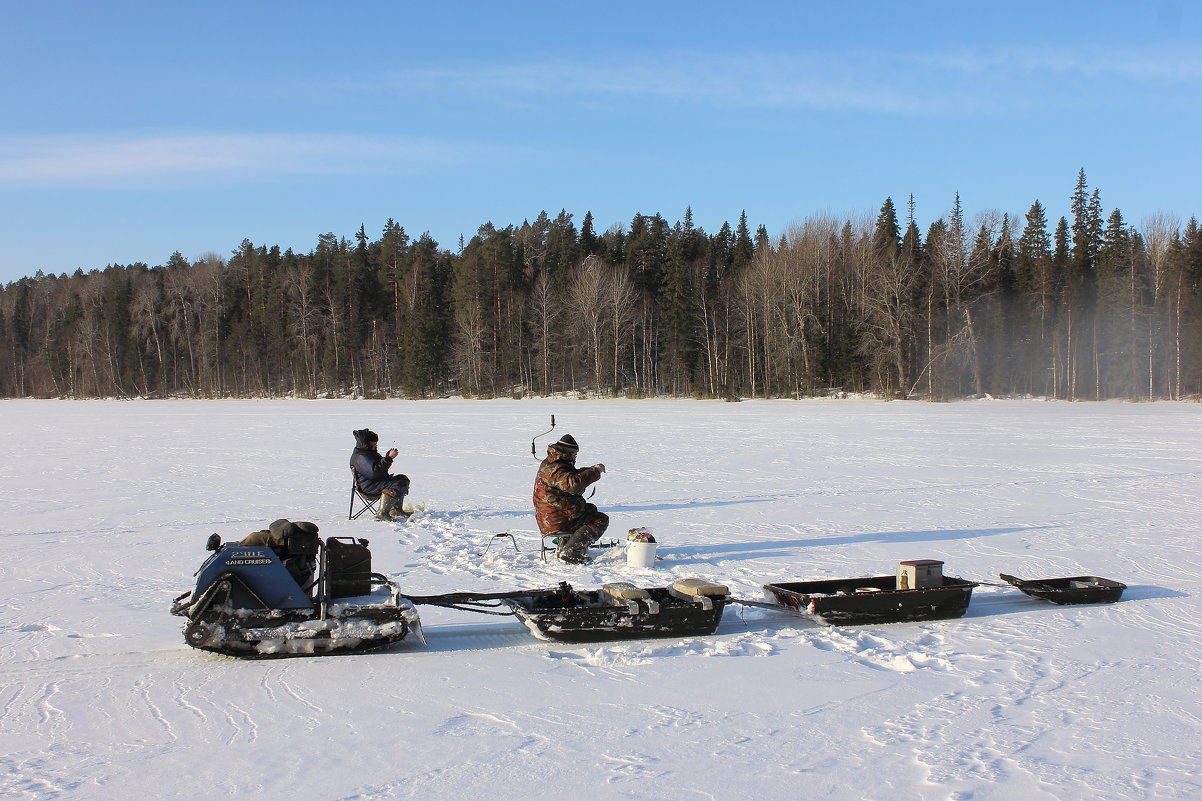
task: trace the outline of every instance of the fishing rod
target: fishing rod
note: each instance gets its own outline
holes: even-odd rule
[[[556,423],[554,413],[550,417],[550,421],[551,427],[546,431],[536,436],[531,443],[531,453],[534,458],[539,459],[536,448],[535,440],[552,432],[555,428]],[[587,498],[591,499],[591,497],[596,493],[596,487],[594,486]]]

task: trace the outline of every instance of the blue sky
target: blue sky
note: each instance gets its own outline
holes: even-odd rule
[[[308,252],[324,232],[352,238],[362,224],[374,240],[390,217],[415,236],[427,230],[449,250],[487,221],[503,227],[565,208],[579,222],[591,209],[598,231],[656,211],[675,223],[691,205],[696,223],[711,232],[743,212],[775,236],[812,214],[875,215],[887,195],[902,209],[912,193],[920,227],[947,213],[958,191],[967,215],[994,209],[1021,217],[1038,198],[1053,220],[1066,213],[1078,170],[1134,225],[1161,210],[1185,218],[1202,213],[1198,151],[1202,118],[1202,3],[1187,0],[1059,2],[642,2],[574,3],[62,2],[46,0],[0,5],[0,283],[41,271],[57,273],[137,262],[162,265],[172,253],[229,255],[244,240]]]

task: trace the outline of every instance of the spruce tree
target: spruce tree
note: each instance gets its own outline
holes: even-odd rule
[[[882,206],[877,218],[873,233],[873,251],[878,263],[884,263],[897,258],[900,248],[900,241],[901,233],[895,209],[891,198],[887,197]]]
[[[746,218],[746,212],[742,211],[740,215],[738,224],[735,232],[734,245],[731,262],[732,267],[736,272],[740,271],[750,264],[755,254],[755,250]]]
[[[579,238],[579,242],[581,253],[585,257],[599,253],[598,239],[594,230],[594,222],[591,211],[587,211],[582,221]]]

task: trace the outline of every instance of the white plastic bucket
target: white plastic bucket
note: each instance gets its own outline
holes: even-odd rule
[[[628,566],[645,568],[654,566],[656,555],[657,543],[653,542],[643,542],[629,541],[626,546],[626,558]]]

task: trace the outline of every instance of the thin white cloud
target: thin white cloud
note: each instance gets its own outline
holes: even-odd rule
[[[639,63],[618,64],[553,62],[450,68],[433,68],[393,73],[387,80],[392,89],[405,92],[422,91],[438,92],[457,91],[494,94],[503,99],[525,96],[574,96],[578,98],[664,99],[691,105],[806,107],[819,109],[902,110],[916,102],[913,94],[865,73],[862,63],[853,70],[833,65],[828,59],[752,54],[734,58],[674,54]]]
[[[473,148],[454,147],[438,142],[382,137],[328,134],[271,134],[194,134],[133,137],[59,136],[0,138],[0,184],[84,184],[107,185],[134,182],[143,185],[189,178],[227,178],[239,176],[324,174],[366,171],[409,172],[464,155]]]
[[[1137,81],[1180,82],[1196,82],[1202,79],[1202,54],[1169,48],[1152,51],[1134,48],[1074,49],[1016,47],[982,51],[959,50],[940,54],[926,54],[913,57],[915,64],[965,73],[1041,73],[1095,77],[1110,76]]]
[[[1002,100],[1025,105],[1034,89],[1056,94],[1055,78],[1067,75],[1090,77],[1112,76],[1155,83],[1196,82],[1202,75],[1202,57],[1195,53],[1137,49],[1092,51],[1085,49],[1049,51],[1027,48],[940,52],[864,50],[829,52],[811,48],[795,53],[690,54],[677,52],[616,61],[565,61],[438,67],[394,73],[385,79],[385,88],[406,93],[427,91],[445,96],[463,92],[493,95],[498,102],[519,102],[554,96],[577,102],[608,102],[650,99],[696,106],[917,114],[972,113],[999,107]],[[360,89],[379,90],[381,85],[369,80],[358,85]]]

